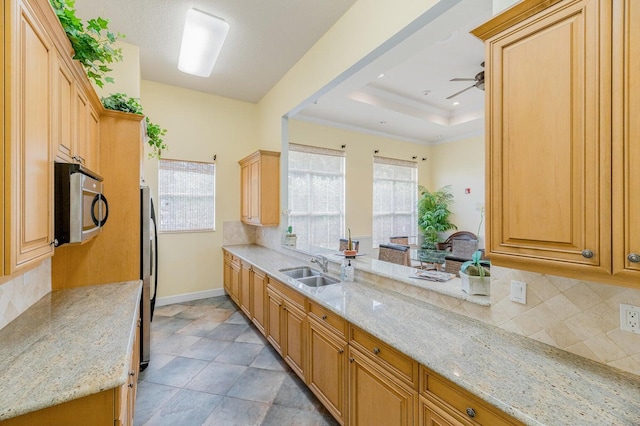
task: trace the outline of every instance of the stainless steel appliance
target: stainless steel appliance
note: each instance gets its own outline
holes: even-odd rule
[[[140,311],[141,315],[140,356],[140,371],[144,370],[148,365],[150,361],[150,324],[153,318],[153,313],[155,305],[157,286],[157,271],[158,261],[157,238],[157,231],[155,213],[153,202],[148,185],[140,187],[141,207],[141,255],[140,276],[143,283]]]
[[[58,246],[67,243],[83,243],[101,233],[108,217],[108,203],[103,194],[103,178],[78,164],[55,163],[55,236],[54,245]]]

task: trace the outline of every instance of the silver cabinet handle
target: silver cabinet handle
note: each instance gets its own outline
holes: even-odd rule
[[[322,318],[324,320],[328,319],[327,318],[327,315],[323,315]]]
[[[640,255],[639,255],[635,253],[630,253],[627,257],[628,261],[632,263],[640,263]]]
[[[374,354],[378,354],[380,353],[380,349],[376,347],[373,348],[373,352]]]
[[[581,252],[581,253],[583,257],[588,259],[593,257],[594,255],[594,253],[590,250],[586,249]]]
[[[472,408],[466,408],[466,412],[469,417],[474,418],[476,415],[475,410]]]
[[[339,355],[340,354],[344,353],[344,349],[340,348],[338,351]]]

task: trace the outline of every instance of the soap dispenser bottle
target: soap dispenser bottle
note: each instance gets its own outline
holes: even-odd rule
[[[341,281],[346,281],[346,270],[348,262],[348,259],[345,258],[342,262],[341,264],[341,268],[340,277]]]
[[[351,264],[351,260],[348,260],[348,264],[345,268],[345,277],[344,281],[349,282],[353,282],[354,280],[354,268]]]

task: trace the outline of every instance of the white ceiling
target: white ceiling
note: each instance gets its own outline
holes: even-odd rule
[[[142,78],[163,83],[255,103],[259,101],[313,45],[353,4],[355,0],[202,0],[179,1],[173,0],[76,0],[77,15],[85,20],[99,16],[110,20],[109,29],[127,35],[122,41],[139,46]],[[212,74],[209,78],[194,77],[178,71],[177,64],[186,11],[192,7],[222,18],[230,24],[230,30]]]
[[[110,30],[126,34],[124,41],[140,46],[141,78],[250,102],[258,102],[304,54],[353,4],[356,0],[196,0],[189,2],[166,0],[76,0],[77,14],[84,19],[100,16],[110,20]],[[333,82],[331,90],[297,108],[294,118],[425,144],[443,142],[481,133],[484,125],[484,92],[474,87],[449,101],[444,98],[473,84],[473,82],[449,82],[454,77],[473,77],[482,69],[480,64],[484,59],[483,44],[467,32],[491,17],[492,0],[441,0],[440,5],[452,5],[448,10],[392,48],[382,53],[373,52],[373,60],[343,81]],[[191,76],[176,70],[185,13],[189,7],[194,7],[225,19],[230,25],[230,31],[212,75],[208,78]],[[454,107],[453,100],[461,104]]]
[[[470,86],[473,82],[449,82],[454,77],[472,78],[483,69],[484,51],[483,43],[468,32],[489,19],[492,13],[492,0],[464,0],[448,2],[454,4],[445,12],[358,71],[334,87],[330,91],[300,107],[293,118],[386,136],[423,144],[444,142],[482,133],[484,128],[484,92],[474,87],[450,100],[445,98]],[[455,100],[460,105],[452,105]],[[378,78],[383,72],[385,77]]]

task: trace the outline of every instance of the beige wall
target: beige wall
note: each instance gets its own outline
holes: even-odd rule
[[[140,98],[140,83],[141,79],[139,55],[139,47],[122,41],[117,41],[115,46],[122,49],[123,61],[108,65],[113,69],[108,75],[114,79],[114,83],[105,83],[103,88],[93,85],[99,97],[105,97],[117,93],[123,93],[133,98]]]
[[[329,127],[298,120],[289,120],[289,141],[293,143],[330,148],[340,150],[342,145],[346,145],[345,151],[346,155],[345,214],[345,225],[350,228],[354,236],[372,236],[373,160],[373,151],[378,148],[380,156],[411,161],[413,156],[417,156],[419,184],[429,186],[429,161],[420,161],[424,157],[430,157],[430,147],[393,139]]]
[[[481,213],[478,209],[484,207],[485,197],[485,167],[484,136],[478,136],[457,141],[439,144],[432,147],[432,155],[429,162],[432,184],[430,189],[434,190],[446,185],[451,185],[454,198],[451,221],[456,224],[459,230],[469,231],[478,234]],[[481,247],[483,247],[484,221],[479,234]],[[470,189],[470,194],[465,194],[465,188]]]
[[[158,296],[162,297],[207,291],[222,287],[222,269],[223,221],[236,221],[240,218],[239,169],[238,160],[256,150],[258,137],[256,126],[257,116],[257,105],[143,80],[141,86],[141,101],[146,114],[155,122],[168,130],[165,139],[170,149],[163,154],[163,158],[197,161],[212,161],[213,155],[217,155],[216,168],[216,232],[161,234],[159,238],[159,273]],[[157,202],[157,160],[146,160],[145,165],[145,179],[151,188]]]

